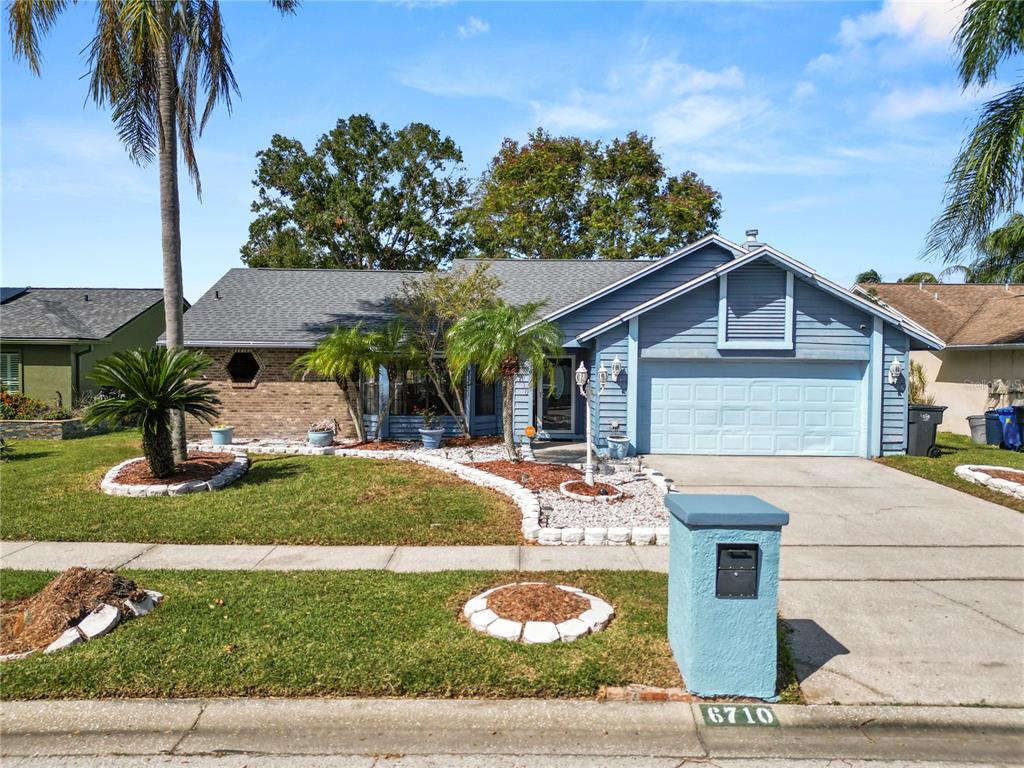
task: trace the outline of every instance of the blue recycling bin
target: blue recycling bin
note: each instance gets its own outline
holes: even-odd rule
[[[752,495],[667,494],[664,501],[670,513],[668,635],[673,654],[689,692],[702,696],[740,696],[769,699],[776,697],[778,584],[781,529],[790,519],[786,512]]]
[[[1002,429],[1002,434],[1001,447],[1013,450],[1018,450],[1022,445],[1020,425],[1017,418],[1016,409],[1012,406],[1009,406],[995,409],[1000,421]]]

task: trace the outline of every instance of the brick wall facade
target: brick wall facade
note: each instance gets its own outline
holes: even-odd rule
[[[339,436],[355,437],[355,430],[349,416],[345,392],[334,381],[300,380],[293,371],[292,364],[301,351],[282,349],[233,349],[205,348],[205,352],[213,359],[213,363],[204,375],[204,379],[210,382],[221,401],[219,422],[235,427],[235,438],[275,437],[280,438],[304,437],[310,422],[330,418],[335,418],[341,427]],[[226,366],[235,352],[248,352],[254,355],[260,367],[253,382],[248,384],[232,382]],[[187,421],[187,433],[190,438],[207,438],[210,426],[190,417]]]

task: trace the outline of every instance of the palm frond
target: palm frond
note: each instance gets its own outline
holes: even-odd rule
[[[67,0],[11,0],[8,5],[9,33],[14,59],[25,59],[31,71],[38,76],[41,72],[41,58],[40,39],[50,31],[57,19],[67,6]]]
[[[1004,0],[976,0],[968,6],[953,42],[961,55],[959,71],[962,86],[966,88],[972,85],[983,86],[995,78],[998,64],[1024,51],[1024,3]]]

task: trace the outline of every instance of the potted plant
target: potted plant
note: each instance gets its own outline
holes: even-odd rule
[[[334,437],[338,429],[337,421],[333,419],[325,419],[311,423],[308,428],[307,439],[310,444],[316,447],[327,447],[333,444]]]
[[[235,427],[223,424],[217,424],[210,428],[211,437],[213,445],[232,445]]]
[[[625,459],[627,455],[629,446],[629,436],[619,433],[612,433],[607,436],[608,452],[609,459],[618,460]]]
[[[414,413],[422,418],[423,426],[418,430],[421,436],[423,447],[427,449],[436,449],[440,448],[444,431],[436,412],[431,406],[425,406],[427,407],[414,409]]]

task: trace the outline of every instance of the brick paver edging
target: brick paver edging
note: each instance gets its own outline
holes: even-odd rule
[[[577,616],[558,623],[550,621],[515,621],[502,617],[489,607],[487,599],[494,592],[509,587],[540,584],[545,582],[520,582],[515,584],[507,584],[492,588],[471,598],[464,606],[463,615],[474,629],[490,636],[526,644],[542,644],[556,642],[571,642],[589,634],[603,630],[614,615],[614,609],[610,604],[577,588],[558,584],[557,588],[574,594],[588,601],[589,607]]]
[[[193,480],[179,483],[159,484],[154,485],[118,483],[114,480],[123,468],[138,461],[144,461],[145,457],[137,457],[126,460],[116,465],[106,473],[100,485],[101,490],[108,495],[139,497],[162,496],[172,496],[218,490],[230,484],[245,474],[249,466],[249,459],[244,455],[236,455],[231,463],[208,481]]]
[[[610,545],[617,546],[658,544],[665,546],[668,542],[669,530],[667,526],[658,527],[560,528],[540,526],[540,503],[536,494],[515,482],[456,461],[418,451],[392,450],[369,450],[339,447],[316,447],[308,445],[233,445],[221,446],[204,443],[189,443],[188,450],[231,452],[240,456],[246,453],[334,456],[405,461],[421,464],[455,475],[473,484],[503,493],[516,503],[522,514],[522,533],[525,539],[544,545]],[[643,473],[665,494],[674,492],[662,473],[648,468]]]
[[[981,465],[958,465],[953,472],[959,477],[972,483],[983,485],[1003,493],[1024,500],[1024,484],[1001,478],[993,477],[986,471],[1021,472],[1013,468],[1008,467]]]

